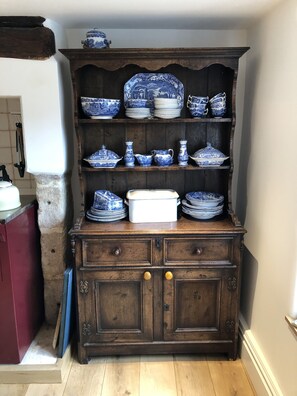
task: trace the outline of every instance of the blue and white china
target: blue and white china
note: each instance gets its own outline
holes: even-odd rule
[[[135,154],[135,156],[140,166],[144,166],[145,167],[150,166],[152,165],[152,161],[153,155],[146,154],[148,155],[140,154]]]
[[[120,210],[124,208],[124,204],[123,199],[118,196],[110,191],[108,190],[96,190],[94,193],[93,209],[102,210],[106,211],[107,210],[111,211]]]
[[[204,204],[200,205],[195,205],[191,204],[188,200],[184,199],[183,201],[182,199],[182,205],[189,209],[195,210],[198,211],[204,211],[207,207],[207,211],[211,212],[215,212],[220,210],[223,209],[224,204],[220,204],[215,206],[208,206]]]
[[[173,75],[169,73],[139,73],[134,75],[131,79],[126,82],[124,86],[124,103],[125,107],[129,107],[128,103],[129,99],[148,99],[152,109],[154,106],[154,98],[170,98],[178,100],[178,108],[182,110],[184,99],[184,87],[182,83]]]
[[[182,205],[182,212],[189,215],[194,218],[200,220],[207,220],[219,215],[223,213],[223,209],[220,209],[216,211],[202,210],[198,210],[190,209]]]
[[[186,214],[196,219],[203,220],[210,219],[223,213],[224,201],[224,196],[220,194],[216,193],[209,192],[203,191],[194,191],[186,194],[185,198],[182,202],[182,211]]]
[[[133,149],[133,142],[131,141],[126,141],[126,149],[124,157],[125,166],[128,167],[134,167],[135,163],[135,159]]]
[[[212,116],[216,118],[222,118],[226,113],[226,107],[220,106],[221,107],[216,107],[212,106],[211,109]]]
[[[187,101],[187,106],[191,105],[192,104],[202,104],[207,105],[209,100],[209,97],[207,96],[199,96],[189,95]]]
[[[224,116],[226,113],[227,108],[226,103],[226,94],[225,92],[221,92],[216,95],[209,100],[211,111],[212,116],[216,118],[220,118]]]
[[[101,149],[97,151],[88,157],[84,159],[87,162],[93,167],[96,168],[111,168],[115,167],[118,162],[123,158],[114,152],[110,150],[107,150],[105,146],[103,144],[101,148]]]
[[[189,157],[187,150],[187,140],[180,140],[180,149],[178,155],[178,165],[181,166],[186,166],[188,165],[188,161]]]
[[[190,158],[194,160],[199,167],[211,167],[220,166],[228,157],[220,151],[212,147],[211,143],[207,142],[207,146],[195,152]]]
[[[133,108],[126,108],[126,109],[125,113],[127,117],[136,119],[140,119],[151,118],[152,116],[152,110],[151,108],[143,107],[135,108],[137,107]]]
[[[158,154],[161,155],[166,155],[168,154],[172,156],[173,158],[174,154],[174,150],[172,149],[156,149],[151,151],[151,153],[154,155]]]
[[[173,162],[173,158],[171,154],[155,154],[153,158],[154,158],[154,161],[157,166],[168,166],[172,164]]]
[[[210,104],[213,103],[219,102],[223,100],[226,100],[226,94],[225,92],[221,92],[215,95],[211,98],[209,100]]]
[[[188,107],[191,114],[193,118],[200,118],[205,117],[208,113],[208,108],[206,108],[206,105],[195,105]]]
[[[159,118],[166,119],[171,119],[175,118],[180,117],[181,113],[181,109],[155,109],[154,112],[154,116]]]
[[[204,191],[195,191],[187,193],[185,197],[188,202],[194,206],[201,209],[206,208],[216,207],[224,201],[224,197],[222,194]]]
[[[159,166],[168,166],[172,164],[173,162],[174,150],[172,149],[160,149],[156,150],[152,150],[151,152],[153,155],[153,159],[155,164]]]
[[[85,115],[93,119],[110,119],[117,115],[120,109],[121,101],[118,99],[96,98],[90,97],[81,97],[81,101],[82,109]]]
[[[110,46],[111,42],[110,40],[107,40],[106,35],[105,33],[95,28],[86,33],[86,39],[81,41],[82,45],[83,43],[83,48],[107,48]]]
[[[120,220],[125,218],[126,216],[127,218],[128,212],[126,208],[123,212],[119,213],[119,211],[110,211],[110,215],[106,216],[107,215],[102,215],[101,213],[97,214],[92,214],[94,213],[90,210],[87,211],[86,214],[87,219],[92,221],[101,222],[111,222]]]
[[[147,99],[136,98],[132,98],[127,101],[127,108],[151,108],[151,102]]]
[[[179,109],[179,102],[177,98],[165,98],[155,97],[154,100],[154,108],[157,109]]]

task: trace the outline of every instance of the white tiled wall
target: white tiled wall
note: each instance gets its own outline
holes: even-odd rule
[[[35,194],[35,181],[34,176],[25,171],[24,178],[20,177],[18,169],[14,167],[14,163],[18,163],[19,161],[18,153],[16,151],[16,123],[22,121],[21,115],[15,115],[10,113],[21,113],[20,98],[14,97],[0,97],[0,165],[5,165],[8,173],[14,185],[18,187],[21,195],[28,195]]]

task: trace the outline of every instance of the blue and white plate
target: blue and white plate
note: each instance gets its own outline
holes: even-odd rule
[[[184,86],[175,76],[169,73],[138,73],[125,83],[124,88],[124,104],[127,109],[128,105],[130,99],[147,99],[148,101],[146,106],[152,108],[154,107],[154,98],[176,98],[178,101],[178,108],[182,109],[184,102]]]
[[[106,216],[94,215],[89,209],[86,213],[87,220],[88,219],[93,221],[102,222],[108,222],[117,221],[122,219],[126,217],[128,213],[126,209],[122,214],[111,214],[111,215],[107,217]]]

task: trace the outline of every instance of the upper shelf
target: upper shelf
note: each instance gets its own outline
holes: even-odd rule
[[[107,70],[116,70],[124,67],[130,64],[135,64],[153,71],[169,65],[176,64],[195,70],[199,70],[212,64],[219,63],[236,70],[238,66],[238,60],[250,47],[214,47],[208,48],[204,48],[126,48],[86,49],[60,49],[59,51],[67,57],[71,61],[73,70],[76,70],[88,64],[92,64]]]

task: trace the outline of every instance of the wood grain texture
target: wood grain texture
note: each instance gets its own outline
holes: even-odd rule
[[[88,365],[80,365],[74,357],[68,374],[63,379],[63,383],[51,384],[0,384],[0,396],[75,396],[79,395],[88,396],[256,396],[251,385],[240,360],[228,361],[221,355],[188,355],[184,355],[144,356],[135,355],[124,357],[112,357],[92,358]]]

